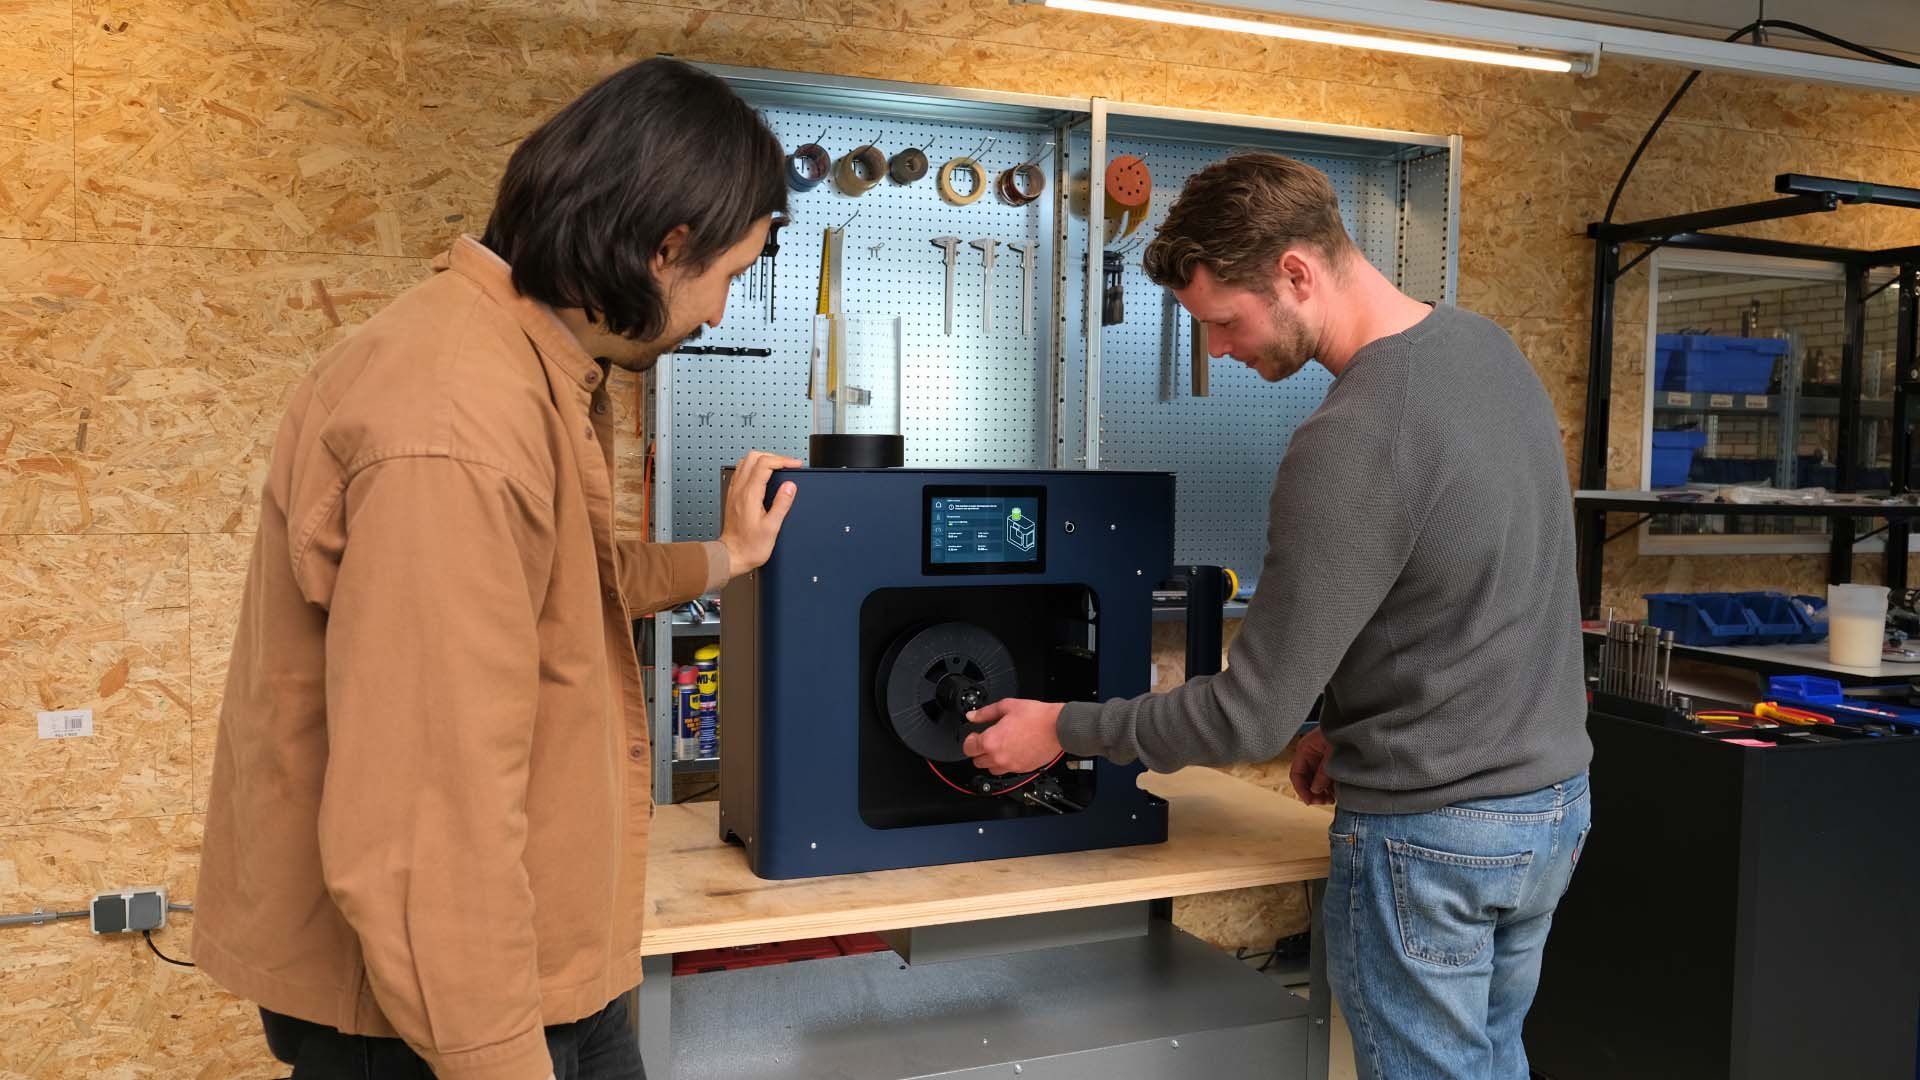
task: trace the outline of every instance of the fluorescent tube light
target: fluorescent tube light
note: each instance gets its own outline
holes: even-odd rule
[[[1317,43],[1559,73],[1586,72],[1586,60],[1482,49],[1371,35],[1307,28],[1253,20],[1102,0],[1038,0],[1044,6],[1057,9]]]

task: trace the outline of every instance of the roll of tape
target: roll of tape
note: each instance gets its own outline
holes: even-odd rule
[[[826,179],[832,168],[832,158],[825,149],[816,143],[808,143],[798,148],[788,155],[786,161],[786,181],[789,188],[797,192],[810,191]]]
[[[969,205],[977,201],[985,194],[988,187],[984,172],[977,161],[968,157],[957,157],[947,162],[939,171],[938,182],[940,193],[945,200],[954,205]],[[971,191],[965,194],[959,193],[952,183],[953,176],[960,172],[966,172],[972,177],[973,183]]]
[[[869,144],[858,148],[841,158],[833,167],[834,184],[841,192],[850,196],[859,196],[878,184],[887,173],[888,167],[887,158],[881,151]]]
[[[1037,164],[1028,163],[1001,171],[996,186],[996,191],[1003,202],[1013,206],[1024,206],[1036,201],[1046,188],[1046,174]]]
[[[894,183],[902,185],[912,184],[923,178],[928,172],[929,162],[923,150],[916,148],[908,148],[897,153],[888,161],[888,176]]]

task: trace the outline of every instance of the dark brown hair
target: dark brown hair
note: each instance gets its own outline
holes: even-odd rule
[[[1310,165],[1274,154],[1252,153],[1231,157],[1191,176],[1143,255],[1143,265],[1151,280],[1165,287],[1183,288],[1191,283],[1196,268],[1203,266],[1225,285],[1270,290],[1275,264],[1286,249],[1302,243],[1312,245],[1337,268],[1346,254],[1356,249],[1341,221],[1337,198],[1326,175]]]
[[[684,263],[697,273],[742,240],[758,219],[787,210],[783,150],[763,119],[719,78],[672,59],[654,58],[631,65],[607,78],[545,122],[514,151],[504,173],[483,242],[511,265],[513,285],[522,294],[558,308],[580,308],[611,332],[643,341],[663,333],[667,302],[650,266],[665,236],[680,224],[690,227]]]

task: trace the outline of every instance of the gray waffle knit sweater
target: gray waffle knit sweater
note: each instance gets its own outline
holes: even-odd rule
[[[1267,558],[1225,671],[1162,694],[1100,703],[1069,703],[1057,728],[1066,750],[1170,771],[1186,765],[1268,760],[1284,749],[1324,689],[1323,722],[1341,806],[1366,813],[1415,813],[1464,800],[1525,793],[1577,775],[1590,761],[1578,612],[1573,519],[1561,436],[1549,398],[1527,360],[1502,328],[1479,316],[1442,305],[1410,330],[1362,347],[1316,412],[1298,428],[1280,465],[1270,501]]]

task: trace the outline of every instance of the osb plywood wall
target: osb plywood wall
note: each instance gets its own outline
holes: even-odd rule
[[[721,62],[1223,110],[1466,136],[1460,302],[1505,324],[1534,360],[1563,418],[1569,454],[1578,446],[1590,255],[1578,229],[1597,212],[1619,167],[1682,73],[1610,62],[1596,79],[1533,75],[1076,16],[987,0],[687,0],[682,6],[605,0],[412,0],[356,5],[269,0],[0,0],[0,739],[0,911],[72,905],[106,885],[159,884],[193,898],[205,786],[229,633],[269,437],[290,384],[319,354],[416,279],[453,234],[482,226],[496,172],[518,137],[605,72],[656,51]],[[126,940],[97,940],[70,924],[0,931],[0,1077],[272,1077],[248,1008]],[[1707,75],[1674,116],[1622,202],[1622,216],[1649,216],[1762,197],[1773,173],[1788,170],[1920,185],[1920,123],[1905,99]],[[1656,588],[1813,583],[1821,559],[1635,560],[1623,543],[1609,566],[1616,601]],[[1255,944],[1299,923],[1297,889],[1183,904],[1181,918],[1221,942]],[[1920,243],[1898,212],[1856,209],[1819,222],[1758,231],[1834,243]],[[1637,386],[1645,307],[1643,278],[1622,290],[1619,386]],[[1614,401],[1615,482],[1637,477],[1641,403],[1624,391]],[[97,710],[94,738],[40,743],[33,712],[71,706]],[[163,943],[185,953],[192,919],[177,917]],[[1281,785],[1281,768],[1249,770]]]

